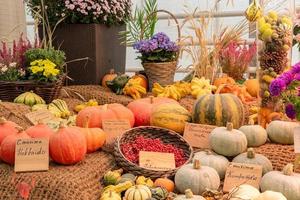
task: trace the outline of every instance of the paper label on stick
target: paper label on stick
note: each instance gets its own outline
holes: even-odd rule
[[[300,127],[296,127],[295,129],[294,127],[294,150],[296,154],[300,154]]]
[[[36,111],[25,114],[25,117],[34,125],[38,124],[38,122],[46,123],[46,122],[56,119],[54,115],[49,111],[46,109],[42,109],[37,111]]]
[[[116,138],[120,136],[126,131],[131,128],[129,120],[103,120],[102,125],[103,130],[107,133],[107,135],[106,142],[109,143],[113,142]]]
[[[144,151],[140,151],[139,154],[139,166],[144,168],[151,169],[158,171],[164,171],[177,168],[176,167],[174,154],[170,153],[149,152]]]
[[[228,192],[232,189],[240,185],[244,184],[248,184],[253,186],[257,188],[259,188],[259,184],[262,176],[262,166],[258,165],[239,163],[230,163],[228,167],[227,168],[225,177],[223,190],[224,192]]]
[[[209,134],[205,132],[203,132],[203,125],[196,124],[192,123],[186,123],[186,124],[183,137],[189,142],[192,147],[207,149],[211,148],[210,147],[209,140]]]
[[[15,172],[36,171],[45,171],[49,169],[49,140],[45,138],[46,139],[19,139],[16,141],[15,154],[15,166],[14,168]]]

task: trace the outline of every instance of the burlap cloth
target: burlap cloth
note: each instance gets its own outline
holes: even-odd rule
[[[30,193],[30,200],[47,200],[45,199],[54,200],[99,200],[101,193],[101,187],[100,180],[103,176],[105,172],[115,167],[114,157],[109,154],[102,152],[97,152],[92,154],[87,155],[84,161],[72,166],[63,166],[52,163],[51,162],[49,171],[45,172],[14,173],[13,168],[6,164],[0,162],[0,200],[17,200],[21,198],[17,189],[19,183],[24,182],[28,184],[35,183],[33,188]]]

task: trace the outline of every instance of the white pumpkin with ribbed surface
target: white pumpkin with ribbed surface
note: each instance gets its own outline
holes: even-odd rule
[[[294,144],[294,128],[295,128],[299,126],[299,124],[294,122],[280,121],[272,121],[268,126],[266,130],[267,130],[268,137],[269,137],[271,141],[276,143],[283,144]]]
[[[191,200],[205,200],[205,198],[199,195],[194,195],[192,191],[189,189],[186,190],[184,195],[179,195],[174,198],[174,200],[188,200],[186,199]]]
[[[199,160],[202,166],[208,166],[214,168],[218,173],[221,179],[224,179],[227,167],[228,167],[229,163],[228,159],[225,157],[221,155],[219,155],[209,150],[204,150],[206,151],[201,151],[194,154],[194,156],[193,160]]]
[[[237,187],[238,188],[233,188],[230,192],[231,195],[230,200],[243,200],[245,199],[250,200],[259,195],[260,193],[258,189],[250,185],[246,184],[243,184]]]
[[[147,186],[143,185],[136,185],[134,186],[133,186],[126,191],[125,194],[124,200],[145,200],[152,197],[151,192],[149,188]]]
[[[288,200],[300,200],[300,174],[297,174],[293,172],[293,164],[289,164],[284,167],[284,168],[282,172],[277,171],[273,171],[269,172],[263,176],[263,177],[260,184],[261,191],[264,192],[269,190],[282,193]]]
[[[244,133],[247,139],[247,146],[250,147],[257,147],[262,145],[266,143],[268,137],[267,132],[262,126],[258,125],[245,125],[241,127],[240,126],[239,130]]]
[[[252,164],[261,165],[263,170],[263,174],[265,174],[268,172],[273,170],[273,167],[271,162],[268,158],[261,154],[257,154],[255,153],[253,148],[248,148],[247,152],[245,153],[243,153],[235,157],[232,161],[232,162],[241,163]]]
[[[191,189],[192,193],[196,195],[201,195],[207,189],[216,190],[219,188],[220,184],[220,178],[216,170],[210,167],[206,166],[201,166],[199,160],[194,160],[194,164],[188,164],[181,167],[177,172],[175,176],[175,183],[176,187],[180,193],[184,193],[187,189]]]
[[[262,193],[253,199],[254,200],[287,200],[287,199],[282,193],[271,191],[266,191]]]

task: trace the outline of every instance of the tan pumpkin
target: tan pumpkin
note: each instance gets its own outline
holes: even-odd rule
[[[271,191],[266,191],[262,193],[255,197],[253,200],[287,200],[287,199],[282,193]]]
[[[258,97],[259,89],[260,88],[258,79],[249,79],[245,81],[244,84],[246,87],[247,92],[253,97]]]
[[[253,148],[248,148],[247,152],[245,153],[243,153],[235,157],[232,161],[233,162],[239,163],[254,164],[262,166],[263,171],[263,175],[267,173],[268,172],[273,170],[273,167],[271,162],[268,158],[261,154],[257,154],[255,153]]]
[[[110,190],[111,191],[106,192],[102,194],[100,200],[121,200],[121,198],[120,194],[119,194],[115,192]]]
[[[189,112],[183,107],[178,104],[170,103],[165,103],[159,105],[154,108],[151,114],[150,121],[150,125],[155,126],[166,128],[174,131],[179,133],[183,133],[184,131],[185,125],[186,123],[191,121],[191,116]]]
[[[128,189],[125,193],[124,200],[147,200],[147,199],[152,197],[152,195],[151,191],[147,186],[143,185],[135,185]]]
[[[256,188],[250,185],[246,184],[243,184],[239,186],[234,188],[229,192],[231,197],[230,198],[229,200],[243,200],[249,199],[249,200],[254,198],[255,197],[260,194],[259,190]]]
[[[245,135],[241,131],[234,129],[233,128],[233,124],[231,123],[227,123],[227,127],[218,127],[213,130],[210,135],[209,138],[210,145],[213,150],[217,153],[224,156],[235,156],[247,150],[247,139]]]
[[[240,126],[239,130],[244,133],[247,139],[247,143],[248,147],[258,147],[266,143],[268,136],[267,132],[262,126],[258,125],[245,125],[241,127]]]
[[[295,128],[300,125],[299,124],[294,122],[280,121],[272,121],[267,127],[266,131],[267,129],[268,136],[272,142],[282,144],[294,144],[294,128]]]
[[[264,192],[269,190],[282,193],[288,200],[299,200],[300,198],[300,175],[293,172],[293,165],[291,164],[287,164],[284,168],[282,172],[277,171],[273,171],[269,172],[263,176],[263,177],[260,184],[261,191]]]
[[[154,185],[156,187],[161,187],[165,188],[168,192],[173,192],[175,187],[175,186],[174,182],[166,177],[162,177],[164,178],[159,178],[155,180]]]
[[[176,187],[179,192],[184,193],[186,189],[191,189],[192,192],[197,195],[201,195],[207,189],[216,190],[219,188],[220,184],[220,178],[216,170],[210,167],[206,166],[201,166],[200,161],[198,160],[194,160],[193,164],[188,164],[183,166],[176,172],[175,177],[175,183]]]
[[[199,195],[194,195],[192,191],[190,189],[186,189],[188,190],[185,190],[185,195],[179,195],[174,198],[174,200],[187,200],[185,199],[192,200],[205,200],[205,198]]]
[[[117,75],[118,74],[116,74],[114,69],[111,69],[108,75],[107,73],[102,79],[102,86],[108,88],[107,83],[106,85],[107,81],[113,81],[115,77],[116,79]]]
[[[218,173],[221,179],[224,179],[227,167],[228,167],[229,163],[228,159],[225,157],[217,154],[209,150],[204,150],[206,151],[201,151],[194,154],[194,156],[193,160],[199,160],[203,166],[208,166],[214,168]]]

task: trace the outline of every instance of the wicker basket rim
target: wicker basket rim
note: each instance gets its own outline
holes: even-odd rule
[[[173,64],[177,63],[176,59],[175,61],[165,62],[145,62],[141,64],[144,65],[149,65],[153,64],[160,65],[169,64]]]
[[[66,76],[66,74],[61,74],[63,75],[60,75],[58,79],[54,82],[51,83],[47,82],[48,83],[42,82],[38,82],[34,80],[25,80],[19,81],[21,80],[15,81],[8,81],[0,80],[0,83],[3,84],[28,84],[26,85],[34,84],[45,85],[43,86],[47,85],[51,86],[56,84],[59,81],[63,80]]]
[[[153,126],[138,126],[140,127],[135,127],[128,130],[121,136],[117,138],[117,146],[118,150],[122,157],[124,157],[128,163],[129,162],[131,165],[135,165],[137,169],[138,168],[142,170],[147,170],[152,172],[156,172],[156,170],[154,170],[146,168],[141,167],[138,165],[134,163],[133,163],[127,159],[124,155],[121,150],[120,144],[120,140],[129,132],[138,129],[143,129],[150,128],[160,130],[165,130],[171,135],[175,135],[189,146],[190,153],[189,157],[184,164],[180,166],[170,170],[160,170],[161,173],[167,173],[170,171],[176,171],[184,165],[188,164],[191,160],[194,152],[193,149],[189,143],[179,134],[174,131],[167,129],[159,127]]]

